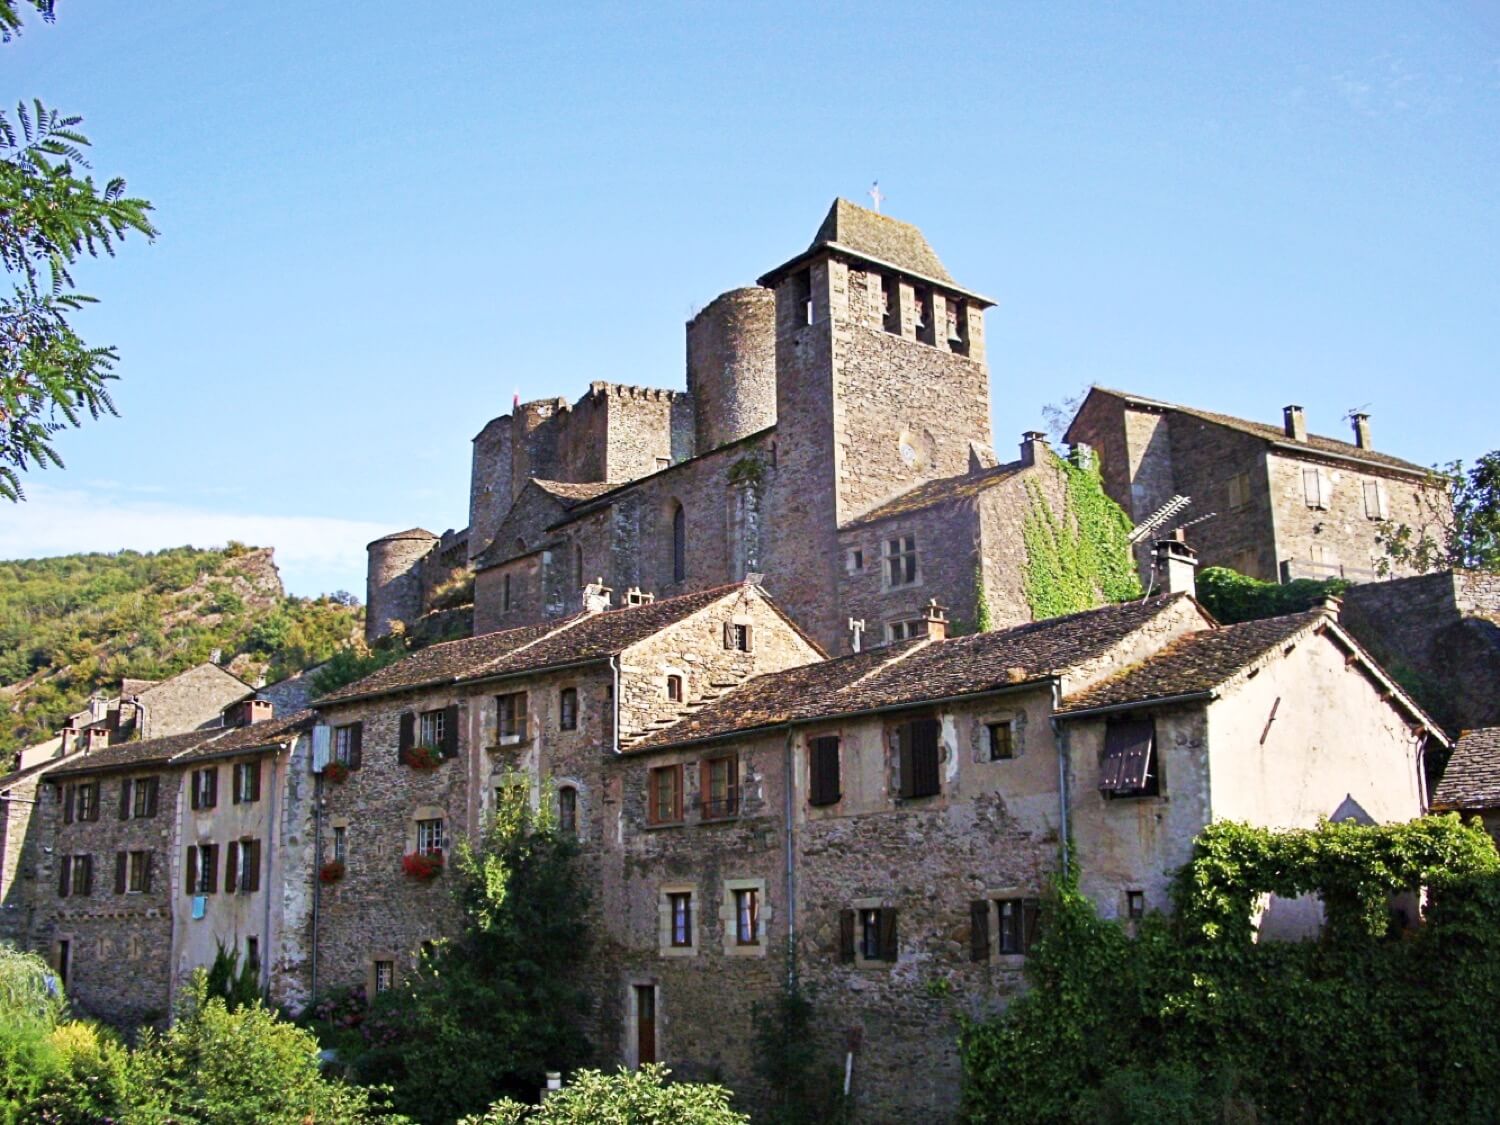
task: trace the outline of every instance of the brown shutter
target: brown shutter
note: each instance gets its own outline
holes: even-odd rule
[[[912,746],[911,723],[902,723],[897,729],[899,785],[898,792],[900,797],[909,798],[914,795],[914,768]]]
[[[1022,922],[1024,937],[1024,948],[1028,953],[1037,939],[1040,908],[1040,900],[1032,899],[1025,899],[1022,905]]]
[[[988,900],[976,900],[971,902],[970,910],[971,916],[971,959],[977,962],[988,961],[990,944],[989,937],[989,915],[990,909]]]
[[[525,692],[516,693],[516,706],[515,711],[516,733],[522,741],[527,740],[529,733],[529,717],[528,713],[529,695]]]
[[[184,881],[186,893],[191,896],[198,893],[198,883],[201,870],[199,862],[199,850],[197,846],[189,846],[187,852],[186,871]]]
[[[754,646],[753,624],[747,624],[744,626],[745,634],[745,652],[753,652]]]
[[[152,888],[152,872],[154,857],[154,852],[144,852],[142,882],[142,891],[146,893],[150,892]]]
[[[231,799],[233,804],[239,804],[245,799],[242,782],[242,771],[240,763],[235,763],[230,766],[232,779],[231,786],[232,792]]]
[[[200,808],[200,780],[201,771],[195,771],[189,775],[190,789],[190,806],[194,811]]]
[[[846,964],[853,963],[855,959],[855,946],[856,912],[852,909],[844,909],[839,912],[839,957],[841,962]]]
[[[76,785],[68,784],[63,787],[63,822],[70,825],[74,820],[75,794]]]
[[[224,878],[224,890],[226,894],[232,894],[236,891],[239,862],[239,856],[241,845],[238,841],[230,841],[227,848]]]
[[[121,781],[120,790],[120,798],[118,815],[120,820],[128,820],[131,810],[132,780],[127,778]]]
[[[444,725],[443,744],[441,748],[442,755],[447,758],[457,757],[458,751],[458,737],[459,707],[455,704],[444,708]]]
[[[1144,788],[1147,781],[1154,738],[1154,722],[1150,720],[1128,720],[1109,723],[1106,727],[1104,755],[1101,764],[1100,789],[1113,792],[1129,792]]]
[[[834,736],[825,736],[813,740],[811,748],[812,760],[810,764],[810,803],[816,806],[834,804],[841,798],[840,785],[839,739]]]
[[[878,917],[878,936],[880,959],[887,962],[895,962],[897,958],[897,912],[891,908],[881,908]]]
[[[362,761],[362,722],[355,722],[349,726],[349,759],[346,765],[351,770],[360,768]]]
[[[102,794],[102,783],[98,781],[90,783],[92,787],[92,800],[90,806],[89,822],[94,822],[98,820],[100,813],[100,809]]]
[[[723,626],[723,647],[726,649],[734,649],[734,630],[732,622],[725,622]]]
[[[414,746],[416,717],[414,712],[408,711],[401,714],[399,722],[399,734],[398,757],[399,761],[404,764],[407,762],[409,753]]]
[[[127,852],[118,852],[116,859],[115,884],[115,894],[124,894],[127,889],[127,869],[129,856]]]
[[[59,858],[59,874],[58,895],[62,898],[69,897],[71,889],[71,875],[72,859],[70,855],[64,855]]]
[[[940,739],[941,723],[936,719],[919,719],[911,724],[912,761],[913,767],[912,796],[919,797],[935,795],[941,791],[940,750]]]
[[[217,892],[218,878],[218,858],[219,846],[215,844],[203,845],[204,861],[204,867],[202,883],[199,893],[212,894]]]
[[[249,800],[257,803],[261,798],[263,760],[257,759],[251,763],[250,777],[251,781],[251,789]]]
[[[207,777],[206,807],[211,809],[216,807],[217,801],[217,788],[218,766],[208,768]]]
[[[147,799],[146,816],[154,819],[158,812],[159,778],[154,776],[146,780],[147,787]]]
[[[84,876],[81,894],[88,896],[92,894],[93,861],[93,855],[88,855],[84,857]]]
[[[246,864],[246,890],[252,893],[257,892],[260,888],[261,842],[255,839],[245,845],[249,852]]]

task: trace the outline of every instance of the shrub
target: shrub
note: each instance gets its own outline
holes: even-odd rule
[[[1341,595],[1351,583],[1343,578],[1313,579],[1298,579],[1285,584],[1264,582],[1221,567],[1206,567],[1196,577],[1197,598],[1215,618],[1225,624],[1302,612],[1317,605],[1328,597]]]
[[[483,1115],[463,1118],[458,1125],[598,1125],[605,1122],[642,1125],[749,1125],[750,1118],[730,1108],[730,1093],[718,1085],[666,1082],[669,1072],[659,1064],[649,1064],[634,1072],[623,1069],[609,1076],[594,1070],[579,1071],[568,1085],[547,1097],[540,1106],[529,1107],[507,1099],[496,1103]]]

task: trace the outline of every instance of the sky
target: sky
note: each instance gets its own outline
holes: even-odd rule
[[[465,526],[471,438],[513,398],[578,397],[592,379],[682,388],[684,322],[718,293],[745,284],[805,248],[835,196],[864,204],[878,179],[886,213],[919,225],[959,284],[997,299],[985,322],[997,447],[1009,459],[1021,433],[1091,382],[1275,423],[1288,402],[1304,405],[1312,431],[1347,438],[1350,409],[1369,411],[1376,448],[1428,465],[1500,448],[1500,7],[1493,3],[995,4],[439,4],[61,0],[58,20],[0,48],[0,103],[33,97],[83,117],[96,172],[153,201],[160,236],[76,271],[81,288],[101,301],[77,320],[88,340],[120,349],[119,414],[59,437],[66,468],[30,474],[25,504],[0,507],[0,558],[241,541],[273,546],[291,592],[364,591],[364,543],[390,530]]]

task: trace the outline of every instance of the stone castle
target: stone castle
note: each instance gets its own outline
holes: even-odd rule
[[[682,1078],[716,1077],[756,1103],[752,1006],[775,1001],[791,972],[818,997],[811,1049],[848,1080],[853,1121],[953,1118],[961,1079],[956,1047],[960,1019],[994,1014],[1019,992],[1044,890],[1066,864],[1102,915],[1132,930],[1148,912],[1171,909],[1168,882],[1206,823],[1225,818],[1276,827],[1411,819],[1430,806],[1423,761],[1453,741],[1381,664],[1376,639],[1425,670],[1460,652],[1475,668],[1493,661],[1500,583],[1468,576],[1367,583],[1304,613],[1221,626],[1195,600],[1196,553],[1180,535],[1141,547],[1148,596],[1037,621],[1026,591],[1026,521],[1071,518],[1063,465],[1037,432],[1003,465],[991,451],[982,297],[956,285],[916,228],[838,200],[808,249],[747,288],[722,295],[687,325],[687,392],[593,384],[583,398],[518,404],[475,438],[469,528],[439,537],[415,528],[370,544],[370,636],[419,622],[460,578],[474,576],[473,635],[428,647],[309,703],[292,684],[256,690],[203,669],[162,685],[127,684],[118,711],[156,693],[163,723],[116,741],[88,716],[0,780],[0,923],[53,962],[79,1008],[125,1025],[156,1021],[222,943],[253,962],[272,1001],[296,1009],[335,990],[387,991],[416,969],[423,949],[460,931],[443,861],[508,799],[548,805],[578,843],[588,902],[587,1033],[606,1062],[666,1061]],[[1269,577],[1361,572],[1384,516],[1442,502],[1419,468],[1370,450],[1367,418],[1351,443],[1308,435],[1295,407],[1279,429],[1096,387],[1068,435],[1098,452],[1104,486],[1137,524],[1176,496],[1217,517],[1189,528],[1203,558]],[[1318,906],[1272,898],[1257,923],[1264,938],[1315,934]],[[1464,761],[1467,783],[1444,794],[1451,808],[1500,807],[1500,770]],[[1500,683],[1472,676],[1464,714],[1500,714]],[[1462,743],[1482,759],[1500,735]]]

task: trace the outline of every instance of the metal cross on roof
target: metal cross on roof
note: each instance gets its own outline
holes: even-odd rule
[[[886,197],[879,187],[878,181],[875,181],[868,193],[872,200],[874,212],[879,213],[883,201]]]

